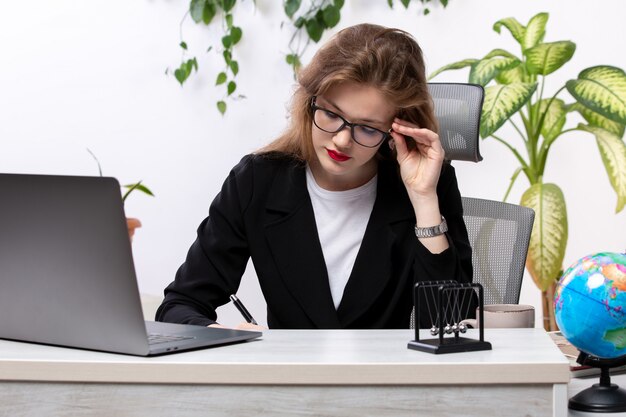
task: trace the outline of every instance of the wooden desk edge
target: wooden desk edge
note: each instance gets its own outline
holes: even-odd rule
[[[506,364],[392,364],[384,363],[356,364],[241,363],[184,363],[72,362],[68,361],[46,362],[13,360],[0,363],[0,380],[7,381],[90,382],[110,383],[189,384],[244,385],[248,384],[273,385],[295,384],[300,385],[448,385],[471,384],[545,384],[568,383],[570,379],[569,364],[562,363],[529,364],[525,366]]]

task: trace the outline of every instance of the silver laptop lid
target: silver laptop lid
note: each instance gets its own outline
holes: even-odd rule
[[[144,355],[148,353],[148,345],[119,185],[115,178],[0,174],[0,337],[18,340]]]

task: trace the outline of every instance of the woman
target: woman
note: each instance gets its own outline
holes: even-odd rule
[[[165,298],[157,313],[157,320],[202,325],[217,325],[215,309],[229,301],[229,295],[235,293],[249,258],[251,257],[267,304],[267,320],[270,328],[409,328],[413,287],[416,281],[448,279],[471,282],[471,251],[462,217],[462,205],[453,168],[445,161],[426,81],[424,63],[419,46],[407,32],[363,23],[341,31],[316,53],[311,63],[299,73],[299,84],[293,98],[290,126],[282,136],[234,167],[199,228],[197,237],[174,281],[165,289]],[[431,327],[427,316],[419,325]],[[255,328],[247,323],[238,328]]]

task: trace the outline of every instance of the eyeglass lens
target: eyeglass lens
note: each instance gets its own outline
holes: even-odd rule
[[[358,143],[367,147],[374,147],[381,143],[386,136],[386,133],[377,129],[365,125],[357,124],[351,124],[340,116],[328,110],[316,107],[314,109],[314,123],[320,129],[329,133],[335,133],[341,130],[347,125],[351,127],[352,138]]]

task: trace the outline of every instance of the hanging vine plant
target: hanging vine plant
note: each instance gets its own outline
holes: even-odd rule
[[[173,72],[175,78],[182,86],[194,72],[198,71],[198,61],[195,56],[189,57],[188,44],[184,41],[182,32],[183,25],[189,16],[197,24],[202,24],[208,26],[216,26],[218,19],[222,29],[221,44],[219,50],[224,61],[224,68],[216,75],[215,86],[225,86],[225,91],[223,95],[216,103],[216,107],[222,115],[227,111],[227,98],[246,98],[240,94],[233,96],[237,89],[236,78],[240,70],[238,61],[234,58],[234,48],[241,40],[244,33],[243,29],[235,24],[233,14],[239,0],[191,0],[189,7],[180,24],[180,45],[182,52],[181,63]],[[283,0],[283,9],[285,14],[294,27],[294,32],[288,44],[289,52],[285,57],[286,63],[291,66],[295,74],[302,63],[302,57],[312,42],[317,43],[322,37],[325,31],[334,27],[340,22],[344,0],[310,0],[307,7],[303,7],[302,0]],[[422,4],[422,12],[425,16],[430,13],[429,3],[438,1],[443,7],[447,6],[449,0],[399,0],[406,10],[412,2]],[[386,0],[389,7],[393,8],[395,0]],[[214,46],[209,46],[207,53],[212,50]],[[257,0],[252,0],[255,5]],[[166,73],[170,72],[169,68]]]

